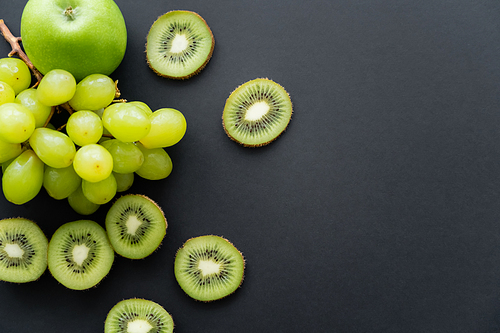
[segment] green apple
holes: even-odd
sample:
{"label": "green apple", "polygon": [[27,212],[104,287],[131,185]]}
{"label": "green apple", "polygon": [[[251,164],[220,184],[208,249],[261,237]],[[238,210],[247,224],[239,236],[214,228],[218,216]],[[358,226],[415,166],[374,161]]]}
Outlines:
{"label": "green apple", "polygon": [[100,74],[109,75],[116,69],[123,59],[125,53],[127,41],[127,32],[124,18],[119,8],[113,0],[29,0],[23,11],[21,21],[21,37],[25,52],[35,67],[43,74],[55,69],[63,69],[73,74],[78,82],[90,74]]}

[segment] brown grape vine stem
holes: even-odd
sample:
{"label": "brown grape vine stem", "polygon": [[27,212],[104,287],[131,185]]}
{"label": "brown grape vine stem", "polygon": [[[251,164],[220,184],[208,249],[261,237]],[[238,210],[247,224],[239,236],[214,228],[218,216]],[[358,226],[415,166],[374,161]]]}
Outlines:
{"label": "brown grape vine stem", "polygon": [[11,46],[12,49],[7,56],[11,57],[16,55],[22,60],[23,60],[30,69],[35,77],[36,77],[37,81],[33,87],[36,87],[39,83],[43,76],[36,68],[29,59],[28,57],[22,49],[19,43],[22,42],[21,37],[15,37],[5,23],[3,19],[0,19],[0,31],[6,40]]}

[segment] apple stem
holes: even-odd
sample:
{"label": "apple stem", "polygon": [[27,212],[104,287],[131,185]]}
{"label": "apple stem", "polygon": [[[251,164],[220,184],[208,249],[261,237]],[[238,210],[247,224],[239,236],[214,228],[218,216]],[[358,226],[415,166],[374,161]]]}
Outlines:
{"label": "apple stem", "polygon": [[70,6],[66,8],[64,12],[64,15],[70,19],[73,20],[75,19],[73,10],[74,9]]}
{"label": "apple stem", "polygon": [[30,69],[34,75],[36,77],[37,81],[33,87],[37,86],[43,77],[43,76],[35,67],[24,52],[18,42],[22,42],[21,37],[15,37],[11,32],[5,23],[3,19],[0,19],[0,31],[6,40],[12,46],[12,51],[7,56],[11,57],[17,54],[21,60],[23,60]]}

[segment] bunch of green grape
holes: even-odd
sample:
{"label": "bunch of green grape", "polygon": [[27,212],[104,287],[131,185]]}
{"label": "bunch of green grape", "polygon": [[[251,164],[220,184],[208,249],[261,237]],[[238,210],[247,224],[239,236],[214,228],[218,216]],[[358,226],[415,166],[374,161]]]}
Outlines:
{"label": "bunch of green grape", "polygon": [[[46,73],[36,88],[31,88],[31,71],[20,58],[0,58],[0,162],[2,166],[2,187],[5,198],[12,203],[20,205],[32,200],[43,187],[50,196],[58,200],[67,199],[71,207],[77,212],[84,215],[92,214],[103,204],[107,203],[119,192],[125,191],[132,186],[135,174],[149,180],[165,179],[172,172],[172,162],[165,148],[180,142],[186,131],[186,120],[182,113],[172,108],[162,108],[153,112],[147,104],[139,101],[128,102],[115,99],[117,94],[116,84],[110,77],[100,74],[92,74],[77,83],[69,72],[58,69]],[[63,104],[69,112],[67,122],[57,130],[50,122],[55,107]]]}

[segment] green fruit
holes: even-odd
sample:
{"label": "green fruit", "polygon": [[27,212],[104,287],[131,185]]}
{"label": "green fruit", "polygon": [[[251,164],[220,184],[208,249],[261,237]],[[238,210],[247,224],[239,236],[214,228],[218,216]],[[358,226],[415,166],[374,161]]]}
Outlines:
{"label": "green fruit", "polygon": [[186,294],[197,300],[206,302],[216,300],[227,296],[236,291],[243,281],[245,262],[242,254],[227,240],[219,236],[209,235],[189,239],[177,252],[174,265],[174,271],[177,281]]}
{"label": "green fruit", "polygon": [[12,203],[19,205],[23,204],[35,198],[42,188],[44,173],[44,164],[36,154],[31,150],[26,150],[14,159],[6,168],[2,177],[2,187],[5,198]]}
{"label": "green fruit", "polygon": [[122,12],[113,0],[29,0],[23,11],[21,21],[21,34],[24,50],[36,68],[43,74],[55,69],[63,69],[72,73],[78,82],[90,74],[98,74],[110,75],[118,66],[124,57],[127,41],[127,31]]}
{"label": "green fruit", "polygon": [[159,75],[165,77],[176,79],[187,79],[200,72],[206,65],[210,59],[213,53],[215,41],[211,30],[204,19],[196,13],[189,11],[174,10],[167,13],[161,16],[155,21],[151,27],[147,37],[146,52],[147,61],[151,69]]}
{"label": "green fruit", "polygon": [[51,112],[51,107],[45,105],[38,100],[37,95],[37,90],[33,88],[29,88],[19,93],[16,97],[15,102],[20,104],[24,106],[30,110],[33,114],[35,118],[35,126],[36,128],[44,126]]}
{"label": "green fruit", "polygon": [[247,147],[257,147],[266,145],[275,140],[287,127],[292,115],[292,103],[288,94],[282,86],[271,80],[262,78],[252,80],[245,83],[234,90],[230,95],[226,102],[223,112],[223,126],[226,133],[231,139]]}
{"label": "green fruit", "polygon": [[162,210],[156,203],[146,196],[134,194],[129,194],[121,197],[115,201],[107,213],[105,223],[109,239],[113,247],[117,253],[124,257],[132,259],[141,259],[147,257],[157,249],[161,243],[166,233],[167,222]]}
{"label": "green fruit", "polygon": [[57,200],[65,199],[75,191],[81,186],[82,179],[78,176],[72,165],[64,168],[54,168],[46,165],[44,171],[43,186],[51,197]]}
{"label": "green fruit", "polygon": [[120,301],[111,309],[105,321],[105,333],[120,333],[135,332],[139,333],[143,332],[168,333],[173,333],[174,324],[171,315],[160,305],[152,301],[143,299],[133,298]]}
{"label": "green fruit", "polygon": [[152,180],[158,180],[163,179],[169,176],[173,168],[173,164],[171,159],[167,152],[162,148],[154,148],[150,149],[146,148],[139,142],[136,143],[136,146],[142,151],[144,158],[143,163],[139,169],[135,171],[136,174],[145,179]]}
{"label": "green fruit", "polygon": [[47,251],[48,241],[45,235],[38,225],[32,221],[22,218],[9,218],[0,220],[0,280],[18,283],[23,283],[37,280],[45,271],[47,267]]}
{"label": "green fruit", "polygon": [[31,82],[31,74],[30,70],[24,61],[18,58],[0,58],[0,81],[5,82],[11,86],[15,92],[16,95],[30,86]]}
{"label": "green fruit", "polygon": [[186,119],[180,111],[170,108],[163,108],[158,110],[157,110],[150,115],[151,125],[150,132],[143,138],[139,141],[147,148],[155,148],[168,147],[174,145],[180,141],[185,134],[187,127]]}
{"label": "green fruit", "polygon": [[90,215],[97,211],[100,206],[99,204],[96,204],[87,199],[83,193],[82,187],[80,186],[72,193],[68,197],[68,202],[72,209],[79,214],[84,215]]}
{"label": "green fruit", "polygon": [[48,268],[54,278],[69,289],[80,290],[88,289],[98,284],[110,271],[114,258],[114,252],[108,240],[106,232],[100,225],[93,221],[87,220],[77,220],[79,221],[68,222],[59,227],[53,235],[49,243],[48,250]]}

